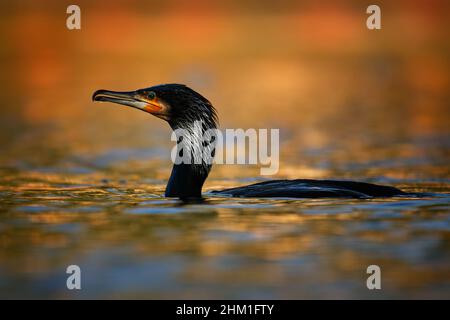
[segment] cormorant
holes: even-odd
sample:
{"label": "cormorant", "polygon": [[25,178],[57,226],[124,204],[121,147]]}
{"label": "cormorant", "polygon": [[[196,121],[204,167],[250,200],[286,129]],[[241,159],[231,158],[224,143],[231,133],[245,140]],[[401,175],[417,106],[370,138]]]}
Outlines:
{"label": "cormorant", "polygon": [[[195,158],[202,154],[202,150],[209,148],[210,154],[214,158],[214,138],[205,143],[204,138],[194,133],[193,127],[196,123],[202,123],[201,128],[202,133],[208,130],[217,128],[217,115],[215,109],[207,99],[195,91],[182,84],[164,84],[134,91],[123,92],[104,90],[97,90],[93,95],[92,100],[97,101],[111,102],[132,107],[149,113],[168,122],[176,134],[179,128],[185,130],[192,136],[177,137],[177,148],[182,141],[184,150],[180,150],[180,157],[186,149]],[[356,198],[389,197],[408,194],[396,188],[360,182],[345,181],[298,179],[296,180],[274,180],[212,192],[219,195],[226,195],[236,197],[278,197],[301,198]],[[175,163],[165,191],[165,197],[177,197],[182,199],[201,198],[202,187],[211,169],[211,162],[203,158],[199,162],[189,163]]]}

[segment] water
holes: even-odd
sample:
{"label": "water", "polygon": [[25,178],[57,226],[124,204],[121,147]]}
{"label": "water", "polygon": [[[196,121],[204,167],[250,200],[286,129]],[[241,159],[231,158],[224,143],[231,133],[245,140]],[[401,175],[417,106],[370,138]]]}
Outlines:
{"label": "water", "polygon": [[[1,169],[0,264],[0,297],[6,298],[277,298],[449,298],[450,289],[449,274],[450,256],[449,245],[450,215],[448,207],[450,197],[447,183],[411,183],[395,184],[406,190],[432,192],[429,197],[358,200],[340,199],[239,199],[206,196],[205,203],[185,204],[177,200],[162,197],[165,180],[146,178],[147,172],[120,173],[111,174],[109,170],[77,167],[70,170],[53,170],[49,168],[13,170]],[[82,272],[82,290],[75,292],[66,289],[66,267],[72,264],[80,265]],[[377,292],[366,289],[366,267],[372,264],[380,265],[382,272],[382,290]],[[248,182],[244,179],[216,178],[209,182],[209,189]],[[104,155],[94,161],[105,165]]]}
{"label": "water", "polygon": [[[204,2],[184,4],[171,1],[160,7],[148,1],[130,4],[82,2],[82,30],[70,31],[65,28],[65,7],[53,2],[0,2],[0,38],[0,149],[0,298],[443,298],[450,299],[450,201],[449,12],[447,3],[390,3],[381,30],[370,31],[365,28],[365,8],[350,2],[317,6],[315,2],[282,2],[272,5],[249,2]],[[162,197],[170,169],[170,131],[163,121],[132,109],[90,102],[96,89],[129,90],[172,82],[186,83],[208,97],[217,108],[221,128],[280,128],[280,169],[276,176],[262,177],[256,166],[215,166],[204,188],[206,202],[186,204]],[[426,197],[352,200],[344,199],[241,199],[210,197],[208,191],[277,178],[348,179],[396,186],[406,191],[429,193]],[[66,266],[76,264],[82,269],[81,291],[66,289]],[[374,263],[382,268],[382,290],[368,290],[366,268]]]}

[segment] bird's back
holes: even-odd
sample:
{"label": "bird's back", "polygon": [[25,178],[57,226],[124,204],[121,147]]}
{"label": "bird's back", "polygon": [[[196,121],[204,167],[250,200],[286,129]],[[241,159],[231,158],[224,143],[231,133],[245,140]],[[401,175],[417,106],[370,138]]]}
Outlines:
{"label": "bird's back", "polygon": [[392,187],[360,182],[346,181],[323,180],[297,179],[295,180],[273,180],[240,187],[233,188],[217,191],[212,191],[213,194],[220,195],[226,195],[236,197],[257,197],[268,198],[276,197],[299,198],[359,198],[388,197],[406,195],[406,193],[396,188]]}

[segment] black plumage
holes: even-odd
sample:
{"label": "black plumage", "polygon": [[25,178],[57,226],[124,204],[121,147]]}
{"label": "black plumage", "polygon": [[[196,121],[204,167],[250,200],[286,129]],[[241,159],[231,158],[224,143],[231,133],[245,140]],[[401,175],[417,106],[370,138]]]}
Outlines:
{"label": "black plumage", "polygon": [[[164,84],[134,91],[122,92],[99,90],[94,93],[93,100],[98,101],[108,101],[133,107],[147,112],[167,121],[172,129],[177,134],[178,129],[182,129],[189,134],[177,136],[178,157],[182,158],[187,153],[198,162],[175,163],[165,191],[166,197],[178,197],[182,199],[195,198],[200,198],[203,185],[210,171],[212,165],[210,160],[214,157],[214,146],[215,140],[212,135],[206,142],[201,136],[209,129],[217,129],[217,112],[208,99],[183,84]],[[337,197],[352,198],[388,197],[407,195],[402,191],[393,187],[360,182],[346,181],[298,179],[296,180],[275,180],[263,182],[241,187],[231,188],[219,191],[212,191],[211,194],[238,197],[272,197],[309,198]],[[210,159],[200,156],[206,150],[210,155]]]}

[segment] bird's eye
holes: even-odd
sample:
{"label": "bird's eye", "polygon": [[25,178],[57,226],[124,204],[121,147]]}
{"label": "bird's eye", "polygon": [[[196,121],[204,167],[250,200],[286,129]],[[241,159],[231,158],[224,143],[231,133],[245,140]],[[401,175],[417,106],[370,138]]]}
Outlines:
{"label": "bird's eye", "polygon": [[151,91],[147,93],[147,97],[151,100],[153,100],[156,96],[155,92]]}

